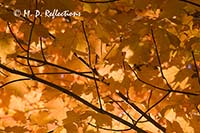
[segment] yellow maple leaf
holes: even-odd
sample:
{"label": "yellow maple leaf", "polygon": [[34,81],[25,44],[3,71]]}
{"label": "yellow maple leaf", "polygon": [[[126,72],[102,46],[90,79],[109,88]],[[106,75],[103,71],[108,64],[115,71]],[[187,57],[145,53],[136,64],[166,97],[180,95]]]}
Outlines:
{"label": "yellow maple leaf", "polygon": [[11,35],[6,33],[0,33],[0,51],[1,51],[0,53],[1,63],[5,63],[6,61],[6,59],[7,55],[12,54],[14,54],[16,52],[15,49],[16,44],[15,43]]}

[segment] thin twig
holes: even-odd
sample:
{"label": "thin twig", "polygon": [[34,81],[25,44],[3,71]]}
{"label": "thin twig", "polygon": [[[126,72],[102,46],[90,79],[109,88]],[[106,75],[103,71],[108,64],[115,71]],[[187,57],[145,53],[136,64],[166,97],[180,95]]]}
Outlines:
{"label": "thin twig", "polygon": [[[143,116],[144,118],[146,113],[146,116],[148,112],[160,103],[171,93],[169,92],[167,92],[162,98],[149,108],[139,117],[135,123],[135,126],[140,120],[140,118],[141,120]],[[150,115],[149,117],[151,118]]]}
{"label": "thin twig", "polygon": [[114,48],[116,45],[115,43],[109,50],[106,54],[103,59],[106,60],[106,59],[111,52]]}
{"label": "thin twig", "polygon": [[[133,103],[129,101],[129,99],[122,94],[122,93],[118,91],[117,94],[120,98],[121,98],[134,109],[143,116],[150,122],[154,125],[159,129],[164,132],[165,132],[166,129],[163,127],[157,122],[149,116],[145,113],[147,112],[144,112],[138,107]],[[135,126],[137,123],[134,123]]]}
{"label": "thin twig", "polygon": [[[74,70],[72,70],[68,68],[58,65],[48,62],[45,62],[42,60],[37,59],[33,58],[30,57],[29,60],[35,61],[39,63],[40,63],[54,67],[67,71],[73,73],[71,74],[75,74],[86,78],[94,80],[95,78],[95,80],[103,83],[107,85],[109,84],[103,81],[98,78],[91,76],[78,72]],[[18,58],[25,59],[26,59],[28,58],[20,55],[15,56]]]}
{"label": "thin twig", "polygon": [[20,71],[13,69],[10,68],[2,64],[0,64],[0,68],[1,68],[11,73],[23,76],[28,78],[32,78],[31,79],[44,84],[48,86],[58,90],[72,97],[88,107],[99,113],[109,116],[119,122],[122,123],[127,126],[136,131],[140,133],[147,133],[147,132],[140,128],[125,120],[111,113],[101,109],[92,104],[79,96],[75,94],[67,89],[53,83],[43,79],[36,76],[32,76],[32,74],[30,74]]}
{"label": "thin twig", "polygon": [[[19,61],[15,58],[14,59],[16,62],[17,63],[23,66],[29,67],[30,66]],[[43,62],[42,64],[36,65],[31,65],[31,67],[40,67],[45,65]]]}
{"label": "thin twig", "polygon": [[86,32],[85,28],[84,23],[85,22],[81,21],[83,31],[86,42],[88,49],[88,61],[89,59],[88,63],[89,61],[89,65],[92,69],[91,58],[91,52],[90,45]]}
{"label": "thin twig", "polygon": [[147,105],[148,109],[150,105],[151,96],[152,98],[152,92],[154,91],[150,90],[149,98],[148,99]]}
{"label": "thin twig", "polygon": [[0,71],[0,72],[3,76],[7,77],[9,76],[4,73],[5,72]]}
{"label": "thin twig", "polygon": [[86,32],[85,28],[84,23],[85,22],[81,21],[83,31],[85,38],[88,48],[88,53],[89,67],[92,71],[92,73],[94,80],[96,90],[98,99],[100,106],[101,110],[102,109],[102,105],[101,100],[99,89],[95,76],[95,74],[94,70],[96,70],[92,67],[91,58],[91,52],[90,45]]}
{"label": "thin twig", "polygon": [[0,88],[6,87],[5,86],[10,84],[16,82],[27,80],[32,80],[29,78],[20,78],[22,79],[18,79],[10,81],[6,83],[5,82],[2,86],[1,84]]}
{"label": "thin twig", "polygon": [[198,105],[195,105],[196,108],[199,114],[200,114],[200,108],[199,110]]}
{"label": "thin twig", "polygon": [[191,51],[193,59],[195,67],[195,70],[196,72],[199,85],[200,85],[200,77],[198,68],[194,54],[194,51],[192,49],[192,53]]}
{"label": "thin twig", "polygon": [[[45,72],[43,73],[33,73],[36,75],[53,75],[66,74],[73,74],[70,72]],[[80,73],[84,73],[82,74],[88,73],[92,73],[90,72],[78,72]]]}
{"label": "thin twig", "polygon": [[23,47],[21,43],[17,38],[15,34],[13,32],[10,26],[10,24],[11,23],[7,22],[7,26],[8,26],[10,32],[17,43],[20,47],[20,48],[24,49],[22,50],[26,52],[27,50]]}
{"label": "thin twig", "polygon": [[95,73],[95,75],[99,76],[99,73],[95,70],[97,69],[93,69],[84,59],[80,57],[75,53],[74,52],[75,57],[76,57],[84,64],[90,69],[91,69],[91,71]]}
{"label": "thin twig", "polygon": [[[29,69],[30,69],[33,76],[34,76],[34,72],[30,64],[30,59],[29,61],[30,53],[30,47],[32,38],[33,30],[35,25],[36,19],[35,15],[34,14],[34,19],[32,24],[31,27],[29,35],[28,43],[27,56],[27,63],[29,67]],[[37,11],[37,0],[36,1],[36,8],[35,8]]]}
{"label": "thin twig", "polygon": [[42,37],[40,37],[39,40],[41,52],[44,62],[47,62],[47,60],[46,60],[44,52],[42,46],[43,42],[42,44]]}
{"label": "thin twig", "polygon": [[162,77],[165,81],[170,90],[172,90],[172,88],[165,76],[163,72],[162,66],[159,54],[157,45],[154,34],[153,29],[151,29],[151,33],[152,37],[155,50],[157,57],[158,62],[159,64],[160,72],[162,76]]}
{"label": "thin twig", "polygon": [[149,83],[141,79],[137,74],[133,68],[129,65],[128,65],[131,70],[139,81],[145,84],[154,88],[162,91],[164,91],[168,92],[166,91],[170,92],[184,94],[188,95],[192,95],[196,96],[200,95],[200,94],[199,94],[188,92],[176,90],[171,90],[162,88]]}
{"label": "thin twig", "polygon": [[113,102],[117,104],[120,108],[131,120],[134,125],[135,120],[130,116],[128,112],[126,112],[126,111],[119,103],[109,96],[108,96]]}
{"label": "thin twig", "polygon": [[188,3],[195,6],[200,7],[200,4],[195,3],[191,1],[185,0],[179,0],[186,3]]}

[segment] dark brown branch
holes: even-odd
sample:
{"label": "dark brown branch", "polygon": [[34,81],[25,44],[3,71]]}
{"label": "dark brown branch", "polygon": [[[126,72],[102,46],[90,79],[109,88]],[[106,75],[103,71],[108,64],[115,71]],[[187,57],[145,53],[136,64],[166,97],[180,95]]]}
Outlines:
{"label": "dark brown branch", "polygon": [[[145,113],[141,115],[135,123],[135,126],[140,120],[140,118],[141,120],[143,116],[144,118],[146,113],[146,116],[148,112],[160,103],[171,93],[169,92],[167,92],[162,98],[149,108],[144,112]],[[150,115],[149,117],[151,118]]]}
{"label": "dark brown branch", "polygon": [[119,103],[109,96],[110,99],[119,106],[122,111],[130,118],[133,124],[134,124],[135,120],[129,115],[130,114],[126,112],[126,111]]}
{"label": "dark brown branch", "polygon": [[80,57],[75,53],[74,52],[75,57],[76,57],[84,64],[89,68],[91,69],[91,71],[95,73],[95,75],[99,76],[99,73],[95,70],[97,69],[93,69],[84,59]]}
{"label": "dark brown branch", "polygon": [[42,44],[42,37],[40,37],[39,40],[41,52],[44,62],[47,62],[45,56],[42,46],[43,42]]}
{"label": "dark brown branch", "polygon": [[110,129],[102,127],[96,126],[90,123],[87,124],[93,127],[98,128],[103,130],[112,131],[118,132],[127,131],[131,130],[131,128],[125,129]]}
{"label": "dark brown branch", "polygon": [[3,85],[0,86],[0,88],[6,87],[5,86],[13,83],[16,82],[27,80],[32,80],[29,78],[23,78],[19,79],[13,80],[3,84]]}
{"label": "dark brown branch", "polygon": [[122,94],[122,93],[118,91],[117,94],[120,98],[121,98],[134,109],[143,116],[150,122],[154,125],[159,129],[164,132],[167,130],[159,124],[159,123],[154,120],[149,116],[145,113],[147,112],[144,112],[138,107],[133,103],[129,101],[129,99]]}
{"label": "dark brown branch", "polygon": [[195,105],[196,108],[199,114],[200,114],[200,108],[199,110],[198,105]]}
{"label": "dark brown branch", "polygon": [[154,88],[162,91],[164,91],[168,92],[166,91],[170,92],[183,94],[190,95],[198,96],[199,94],[188,92],[176,90],[166,89],[156,86],[145,81],[140,78],[132,67],[129,65],[129,67],[139,81],[145,84]]}
{"label": "dark brown branch", "polygon": [[[33,58],[29,58],[29,60],[35,61],[39,63],[40,63],[54,67],[67,71],[73,73],[71,74],[75,74],[86,78],[94,80],[95,79],[97,80],[95,81],[99,81],[105,84],[109,84],[105,82],[100,80],[101,79],[96,78],[93,77],[79,72],[69,69],[65,67],[54,64],[49,62],[45,62],[45,61]],[[18,55],[17,58],[26,59],[28,58],[20,55]]]}
{"label": "dark brown branch", "polygon": [[[23,63],[19,61],[15,58],[14,59],[16,62],[17,63],[23,66],[27,66],[26,67],[29,65]],[[32,67],[40,67],[45,65],[44,62],[43,64],[33,65],[30,66]]]}
{"label": "dark brown branch", "polygon": [[[73,74],[70,72],[45,72],[43,73],[33,73],[36,75],[51,75],[64,74]],[[90,72],[78,72],[84,74],[88,73],[92,73]]]}
{"label": "dark brown branch", "polygon": [[88,48],[88,53],[89,67],[92,71],[92,73],[94,80],[96,90],[98,99],[100,106],[101,110],[102,109],[102,105],[101,100],[99,89],[95,76],[95,72],[93,71],[96,69],[93,69],[91,61],[91,52],[90,45],[86,32],[85,28],[84,23],[82,20],[81,22],[84,35]]}
{"label": "dark brown branch", "polygon": [[185,0],[179,0],[181,1],[195,6],[200,7],[200,4],[195,3],[191,1]]}
{"label": "dark brown branch", "polygon": [[170,90],[172,90],[172,88],[170,84],[169,85],[168,81],[165,76],[163,72],[162,66],[159,54],[157,45],[154,34],[153,29],[151,29],[151,33],[152,37],[155,50],[157,58],[159,64],[160,72],[162,76],[162,77],[165,81]]}
{"label": "dark brown branch", "polygon": [[83,20],[82,22],[81,20],[82,28],[86,42],[88,49],[88,58],[89,62],[88,60],[89,64],[89,67],[92,68],[91,59],[91,52],[90,45],[86,32],[84,24]]}
{"label": "dark brown branch", "polygon": [[[31,27],[29,36],[28,43],[27,56],[27,63],[32,74],[33,76],[34,74],[32,67],[31,67],[29,58],[30,56],[30,47],[32,38],[33,30],[35,25],[36,19],[35,15],[34,14],[34,19],[32,24]],[[37,0],[36,1],[36,8],[35,8],[37,11]]]}
{"label": "dark brown branch", "polygon": [[147,105],[148,109],[150,105],[151,96],[152,98],[152,92],[154,91],[150,90],[149,99],[148,97]]}
{"label": "dark brown branch", "polygon": [[88,107],[99,113],[107,115],[119,122],[122,123],[127,126],[136,131],[140,133],[147,133],[147,132],[140,128],[121,118],[117,116],[102,109],[100,109],[84,99],[77,95],[67,89],[57,85],[53,83],[43,79],[31,74],[28,74],[24,72],[13,69],[10,68],[2,64],[0,64],[0,68],[1,68],[11,73],[23,76],[28,78],[32,78],[31,79],[44,84],[48,86],[58,90],[72,97]]}
{"label": "dark brown branch", "polygon": [[197,77],[199,85],[200,85],[200,77],[198,68],[194,54],[194,51],[190,52],[192,53],[192,57],[194,62],[196,74],[197,74]]}
{"label": "dark brown branch", "polygon": [[27,50],[23,47],[21,43],[17,38],[15,34],[13,32],[10,26],[10,24],[11,23],[7,22],[7,26],[8,26],[10,32],[17,43],[20,47],[20,48],[24,49],[22,50],[26,52]]}
{"label": "dark brown branch", "polygon": [[7,77],[9,76],[4,73],[5,72],[0,71],[0,72],[3,76]]}

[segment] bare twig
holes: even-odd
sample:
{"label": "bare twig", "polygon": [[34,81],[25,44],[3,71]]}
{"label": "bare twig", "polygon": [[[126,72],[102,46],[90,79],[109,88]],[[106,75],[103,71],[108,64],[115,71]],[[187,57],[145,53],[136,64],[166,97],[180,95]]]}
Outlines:
{"label": "bare twig", "polygon": [[81,21],[83,31],[85,38],[88,48],[88,53],[89,67],[92,71],[92,73],[94,80],[96,90],[98,99],[100,106],[101,110],[102,109],[102,105],[101,100],[99,89],[95,76],[95,74],[94,70],[96,70],[92,67],[91,58],[91,52],[90,45],[86,32],[85,28],[84,23],[85,22]]}
{"label": "bare twig", "polygon": [[197,77],[199,85],[200,85],[200,77],[198,68],[194,54],[194,51],[190,52],[192,53],[192,57],[194,62],[196,74],[197,74]]}
{"label": "bare twig", "polygon": [[200,7],[200,4],[195,3],[191,1],[185,0],[179,0],[181,1],[195,6]]}
{"label": "bare twig", "polygon": [[172,90],[172,88],[170,84],[169,85],[168,81],[165,76],[163,72],[162,66],[159,54],[157,45],[154,35],[153,29],[151,29],[151,33],[152,37],[155,50],[157,57],[158,62],[159,64],[160,72],[162,76],[162,77],[165,81],[170,90]]}
{"label": "bare twig", "polygon": [[[43,73],[33,73],[36,75],[52,75],[65,74],[73,74],[70,72],[45,72]],[[84,74],[90,73],[92,72],[78,72]]]}
{"label": "bare twig", "polygon": [[195,105],[196,108],[199,114],[200,114],[200,108],[199,110],[198,105]]}
{"label": "bare twig", "polygon": [[[100,79],[92,77],[94,76],[91,76],[78,72],[74,70],[69,69],[65,67],[58,65],[48,62],[45,62],[42,60],[37,59],[33,58],[30,57],[29,60],[35,61],[39,63],[40,63],[54,67],[67,71],[73,73],[71,74],[75,74],[86,78],[94,80],[95,79],[97,80],[95,81],[99,81],[105,84],[108,84],[105,82],[100,80]],[[25,59],[26,59],[28,58],[20,55],[15,56],[18,58]]]}
{"label": "bare twig", "polygon": [[[122,94],[122,93],[118,91],[117,94],[120,98],[121,98],[134,109],[143,116],[150,122],[154,125],[159,129],[164,132],[165,132],[166,129],[159,124],[159,123],[154,120],[149,116],[148,117],[147,112],[143,112],[142,110],[133,103],[129,101],[129,99]],[[135,126],[137,123],[134,123]]]}
{"label": "bare twig", "polygon": [[134,125],[135,120],[129,115],[129,114],[119,103],[109,96],[108,96],[113,102],[117,104],[120,108],[131,120]]}
{"label": "bare twig", "polygon": [[[18,63],[23,66],[28,66],[26,67],[30,66],[19,61],[15,58],[13,59],[17,62],[15,63]],[[40,67],[46,65],[43,63],[41,64],[35,65],[31,65],[31,67]]]}
{"label": "bare twig", "polygon": [[10,81],[6,83],[5,82],[2,86],[1,84],[0,88],[6,87],[5,86],[10,84],[16,82],[27,80],[32,80],[29,78],[20,78],[22,79],[18,79]]}
{"label": "bare twig", "polygon": [[48,86],[56,89],[72,97],[80,102],[85,105],[97,112],[99,112],[99,113],[107,115],[119,122],[122,123],[127,126],[136,131],[140,133],[147,133],[147,132],[140,128],[125,120],[124,120],[121,118],[113,114],[106,111],[95,106],[89,102],[77,95],[67,89],[53,83],[43,79],[36,76],[32,76],[32,74],[28,74],[24,72],[13,69],[10,68],[2,64],[0,64],[0,68],[1,68],[11,73],[23,76],[28,78],[32,78],[31,79],[44,84]]}
{"label": "bare twig", "polygon": [[3,76],[7,77],[9,76],[4,73],[5,72],[0,71],[0,72]]}
{"label": "bare twig", "polygon": [[156,86],[145,81],[140,78],[132,67],[129,65],[129,67],[139,81],[154,88],[162,91],[164,91],[168,92],[166,91],[170,92],[183,94],[190,95],[198,96],[199,94],[188,92],[176,90],[166,89]]}
{"label": "bare twig", "polygon": [[74,52],[75,57],[76,57],[84,64],[90,69],[91,69],[91,71],[95,73],[95,75],[99,76],[99,73],[95,70],[97,69],[93,69],[84,59],[80,57],[75,53]]}
{"label": "bare twig", "polygon": [[147,105],[148,109],[150,105],[151,96],[152,98],[152,92],[154,91],[150,90],[149,98],[148,99]]}
{"label": "bare twig", "polygon": [[[30,69],[33,76],[34,76],[34,72],[30,64],[30,59],[29,61],[30,53],[30,47],[32,38],[33,30],[35,25],[36,19],[35,15],[34,14],[34,19],[32,24],[31,27],[29,36],[28,43],[27,56],[27,63],[29,67],[29,69]],[[37,0],[36,1],[36,8],[35,8],[37,11]]]}
{"label": "bare twig", "polygon": [[[145,113],[146,114],[152,109],[164,100],[170,93],[171,92],[167,92],[162,98],[149,108],[139,117],[135,123],[135,126],[140,120],[141,119],[143,118],[141,117],[145,117]],[[149,117],[151,118],[150,115]]]}
{"label": "bare twig", "polygon": [[42,38],[41,36],[39,40],[41,52],[44,62],[47,62],[47,60],[46,60],[44,52],[42,46],[43,42],[42,44]]}
{"label": "bare twig", "polygon": [[88,63],[89,61],[89,65],[92,69],[91,56],[91,52],[90,45],[86,32],[85,28],[84,23],[85,22],[81,21],[83,31],[86,42],[88,49],[88,61],[89,59]]}
{"label": "bare twig", "polygon": [[27,50],[23,47],[21,43],[17,38],[15,34],[13,32],[10,26],[10,24],[11,23],[7,22],[7,26],[8,26],[10,32],[17,43],[20,47],[20,48],[24,49],[22,50],[26,52]]}

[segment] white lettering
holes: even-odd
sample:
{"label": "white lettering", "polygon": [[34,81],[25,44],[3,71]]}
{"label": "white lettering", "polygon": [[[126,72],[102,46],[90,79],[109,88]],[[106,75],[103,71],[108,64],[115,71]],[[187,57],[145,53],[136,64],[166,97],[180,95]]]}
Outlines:
{"label": "white lettering", "polygon": [[37,10],[35,12],[35,17],[36,17],[40,16],[40,12],[41,11]]}

